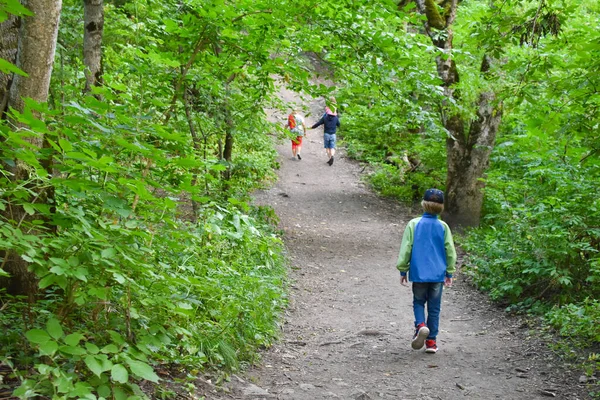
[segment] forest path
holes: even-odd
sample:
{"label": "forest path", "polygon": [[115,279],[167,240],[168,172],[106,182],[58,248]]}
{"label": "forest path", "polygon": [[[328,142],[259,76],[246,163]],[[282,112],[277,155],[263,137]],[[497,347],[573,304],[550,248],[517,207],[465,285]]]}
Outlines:
{"label": "forest path", "polygon": [[[558,368],[537,341],[527,340],[529,329],[516,320],[508,319],[483,296],[461,280],[460,273],[454,287],[445,290],[438,338],[439,352],[433,355],[411,349],[410,342],[413,332],[412,296],[410,288],[399,286],[399,272],[394,268],[405,223],[421,213],[416,209],[410,210],[372,193],[360,180],[360,165],[346,158],[340,150],[333,166],[329,166],[323,147],[322,128],[310,131],[303,147],[301,161],[292,159],[290,141],[278,145],[281,165],[278,182],[270,189],[256,194],[256,203],[272,206],[278,216],[292,264],[290,306],[286,312],[282,340],[264,353],[262,363],[249,371],[241,378],[233,377],[227,398],[305,400],[334,399],[532,399],[552,397],[552,392],[560,399],[585,398],[575,394],[578,375]],[[302,105],[311,107],[306,126],[312,125],[325,107],[322,101],[310,100]],[[301,102],[297,94],[281,89],[282,100]],[[274,112],[270,116],[273,122],[285,124],[287,116]]]}

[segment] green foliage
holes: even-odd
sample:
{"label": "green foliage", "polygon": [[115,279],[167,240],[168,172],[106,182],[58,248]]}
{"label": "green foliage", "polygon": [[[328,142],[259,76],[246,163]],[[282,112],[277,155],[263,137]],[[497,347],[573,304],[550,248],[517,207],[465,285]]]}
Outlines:
{"label": "green foliage", "polygon": [[585,347],[591,344],[600,342],[600,327],[597,322],[600,318],[600,301],[593,299],[587,298],[577,304],[568,304],[563,307],[556,307],[547,313],[546,317],[549,324],[557,329],[561,335],[574,341],[581,347]]}
{"label": "green foliage", "polygon": [[338,86],[332,93],[325,93],[321,87],[311,87],[313,95],[336,95],[342,122],[339,137],[352,157],[370,163],[374,172],[369,179],[376,189],[387,195],[395,196],[405,201],[413,201],[414,193],[429,185],[444,187],[445,167],[445,132],[441,129],[437,112],[443,97],[435,69],[436,50],[428,37],[416,33],[407,27],[409,23],[421,25],[422,21],[411,11],[399,11],[396,2],[365,2],[358,4],[351,2],[325,2],[316,7],[313,15],[307,16],[307,25],[324,34],[319,38],[298,35],[298,39],[305,50],[315,51],[320,61],[333,75]]}
{"label": "green foliage", "polygon": [[[105,5],[104,85],[93,89],[92,96],[81,96],[84,79],[81,55],[81,2],[68,1],[64,4],[58,50],[48,105],[29,104],[22,114],[13,110],[12,117],[29,128],[18,130],[6,123],[0,124],[2,163],[0,169],[0,243],[3,268],[10,260],[6,254],[25,260],[39,281],[39,293],[32,304],[1,289],[0,360],[16,366],[21,384],[14,395],[23,398],[42,396],[53,398],[142,398],[148,395],[148,382],[161,385],[164,371],[188,370],[192,375],[202,370],[234,371],[256,360],[256,349],[269,346],[280,331],[277,322],[286,301],[283,247],[272,226],[273,212],[248,205],[249,193],[274,178],[276,152],[267,133],[273,129],[263,111],[274,91],[273,74],[288,67],[270,55],[284,29],[280,11],[255,2],[185,4],[151,1]],[[24,164],[29,176],[16,180],[10,169]],[[226,161],[223,148],[226,134],[233,139],[233,150]],[[28,142],[32,136],[44,137],[45,146],[39,149]],[[169,389],[157,387],[157,396],[168,396]]]}
{"label": "green foliage", "polygon": [[[597,186],[600,176],[599,94],[600,74],[599,5],[595,0],[550,2],[503,2],[500,14],[497,2],[462,2],[453,28],[455,46],[450,53],[436,48],[421,29],[424,17],[395,1],[326,0],[315,4],[245,0],[233,2],[115,1],[105,4],[103,51],[103,85],[82,96],[84,84],[80,1],[66,0],[62,9],[58,48],[48,105],[29,103],[22,113],[14,112],[10,117],[28,128],[19,130],[5,121],[0,124],[0,246],[3,250],[0,278],[5,280],[11,256],[26,262],[40,284],[35,302],[0,292],[0,360],[15,366],[21,385],[15,396],[57,398],[143,398],[140,381],[160,382],[163,370],[235,369],[255,360],[257,347],[268,346],[278,333],[277,318],[285,302],[285,275],[281,243],[273,229],[273,210],[248,206],[248,193],[272,180],[277,163],[268,133],[278,129],[266,121],[264,107],[287,108],[275,98],[275,77],[314,96],[336,96],[342,120],[340,136],[350,155],[372,165],[371,183],[380,192],[411,203],[427,187],[444,187],[447,137],[442,120],[453,113],[473,124],[478,94],[492,89],[503,103],[503,124],[486,179],[485,219],[480,228],[467,233],[463,244],[472,256],[469,272],[480,287],[514,308],[546,313],[547,322],[560,332],[597,343],[600,234]],[[461,79],[454,87],[454,100],[448,101],[435,68],[435,57],[453,57]],[[16,0],[0,3],[0,22],[10,14],[30,15]],[[20,73],[14,66],[0,59],[0,71]],[[155,397],[170,397],[169,387],[157,387]],[[45,139],[43,149],[31,145],[32,135]],[[491,56],[489,70],[481,73],[482,56]],[[16,165],[25,166],[26,177],[12,175]],[[336,87],[324,83],[322,77],[335,79]]]}
{"label": "green foliage", "polygon": [[[600,56],[598,42],[599,5],[593,1],[540,2],[529,1],[508,3],[471,2],[460,4],[453,28],[454,44],[451,54],[439,53],[417,27],[423,22],[408,10],[398,11],[395,4],[384,4],[375,12],[368,3],[359,5],[323,3],[310,21],[328,40],[311,39],[304,47],[315,52],[333,72],[339,87],[335,88],[343,123],[340,134],[350,156],[372,164],[370,181],[379,192],[410,202],[427,186],[444,187],[446,134],[439,119],[456,112],[468,123],[474,123],[477,100],[481,91],[494,91],[502,103],[503,123],[486,178],[484,219],[481,227],[468,233],[463,244],[471,254],[471,267],[468,272],[480,288],[489,291],[492,297],[517,309],[528,309],[542,314],[552,309],[552,325],[564,332],[573,310],[583,310],[593,320],[597,303],[587,301],[598,297],[600,237],[596,181],[600,180],[599,141],[598,73]],[[456,101],[448,102],[441,92],[435,66],[436,56],[454,58],[461,79],[453,88]],[[597,333],[582,322],[580,336],[593,339]],[[482,73],[482,58],[490,63]],[[324,12],[335,8],[335,16]]]}
{"label": "green foliage", "polygon": [[[39,219],[29,221],[1,220],[0,239],[5,249],[14,251],[27,261],[40,280],[43,297],[35,305],[3,315],[0,322],[10,334],[2,336],[3,357],[14,358],[21,363],[32,362],[37,372],[25,379],[15,395],[28,398],[35,393],[70,398],[104,393],[142,395],[134,382],[141,379],[156,382],[158,378],[149,365],[165,363],[196,369],[203,366],[236,369],[241,361],[253,361],[255,347],[269,345],[278,332],[275,322],[284,303],[283,264],[280,241],[270,233],[271,227],[250,215],[254,212],[243,202],[233,199],[221,203],[206,197],[202,204],[197,222],[188,223],[180,199],[185,182],[189,185],[198,165],[210,176],[216,164],[169,151],[171,147],[184,146],[189,140],[153,125],[153,131],[141,127],[138,135],[155,134],[166,140],[166,149],[144,144],[131,135],[130,120],[126,114],[107,113],[89,97],[93,110],[74,103],[66,109],[60,135],[24,114],[18,117],[45,132],[53,161],[54,174],[50,177],[37,161],[48,156],[31,148],[17,148],[26,134],[6,130],[2,148],[7,160],[14,158],[28,163],[38,174],[32,174],[27,186],[3,178],[2,209],[9,211],[18,205]],[[55,209],[30,196],[48,187],[54,188]],[[23,330],[22,316],[26,312],[33,320],[25,334],[27,341],[15,340]],[[143,156],[152,153],[153,171],[144,177]],[[43,227],[48,220],[55,231],[30,235],[25,232]],[[189,186],[188,191],[197,197],[197,189]],[[39,326],[47,315],[55,315]],[[258,181],[260,170],[252,177]]]}
{"label": "green foliage", "polygon": [[[598,342],[598,304],[600,272],[600,233],[597,221],[600,216],[600,204],[596,194],[600,171],[597,128],[600,118],[597,103],[598,34],[588,26],[597,26],[600,20],[600,10],[595,2],[578,2],[551,3],[539,10],[537,5],[527,2],[508,10],[503,19],[483,18],[478,31],[483,47],[508,56],[505,64],[501,66],[505,77],[505,115],[499,144],[495,148],[486,182],[485,224],[466,235],[464,246],[471,254],[471,264],[468,272],[482,289],[489,291],[493,298],[514,305],[510,307],[545,315],[546,322],[573,345],[586,348]],[[538,13],[559,18],[561,32],[532,31],[531,20]],[[501,32],[510,33],[511,45],[489,28],[494,23]]]}
{"label": "green foliage", "polygon": [[595,193],[595,184],[587,178],[600,172],[597,168],[578,168],[550,159],[546,163],[536,159],[523,166],[528,170],[521,175],[514,166],[511,172],[521,176],[519,184],[515,185],[504,176],[488,186],[487,211],[486,219],[489,226],[475,232],[467,244],[467,248],[477,254],[485,254],[485,258],[474,261],[477,279],[480,284],[491,291],[493,297],[517,301],[530,297],[555,301],[563,303],[580,299],[589,295],[598,295],[596,283],[600,277],[595,266],[599,262],[598,245],[600,233],[595,223],[599,215],[599,205]]}
{"label": "green foliage", "polygon": [[30,16],[33,14],[17,0],[3,0],[0,4],[0,23],[4,21],[8,18],[8,14],[12,14],[16,16]]}

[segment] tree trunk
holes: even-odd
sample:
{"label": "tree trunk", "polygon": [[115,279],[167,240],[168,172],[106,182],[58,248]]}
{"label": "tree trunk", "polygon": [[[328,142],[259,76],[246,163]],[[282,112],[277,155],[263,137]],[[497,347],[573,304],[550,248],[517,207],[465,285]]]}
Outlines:
{"label": "tree trunk", "polygon": [[[11,14],[4,22],[0,23],[0,57],[9,62],[14,64],[16,61],[18,42],[19,22],[19,18]],[[0,119],[5,118],[5,112],[7,108],[9,95],[9,91],[12,80],[12,75],[0,72]]]}
{"label": "tree trunk", "polygon": [[[227,168],[222,175],[227,182],[231,177],[231,164],[233,152],[234,139],[233,132],[234,128],[234,124],[233,119],[231,114],[230,97],[230,87],[229,80],[226,84],[226,88],[225,92],[226,96],[224,103],[225,125],[225,142],[223,152],[223,158],[227,163]],[[227,183],[224,187],[228,188]]]}
{"label": "tree trunk", "polygon": [[451,132],[453,137],[449,137],[446,144],[447,152],[447,171],[444,219],[452,227],[470,227],[479,225],[483,200],[483,191],[484,183],[481,179],[488,167],[490,155],[493,149],[497,132],[501,121],[501,111],[494,107],[495,97],[493,93],[485,92],[480,95],[477,114],[478,119],[471,123],[468,133],[464,132],[464,124],[456,116],[446,124],[446,128]]}
{"label": "tree trunk", "polygon": [[[447,171],[444,219],[452,228],[479,226],[483,199],[483,178],[488,165],[501,119],[500,107],[495,107],[496,98],[494,93],[485,92],[480,94],[477,106],[477,120],[470,123],[457,114],[449,116],[442,114],[442,122],[449,134],[446,145],[447,155]],[[450,6],[443,15],[438,14],[434,0],[416,0],[419,11],[427,17],[425,29],[434,44],[449,56],[445,58],[438,57],[436,61],[438,74],[443,82],[445,97],[456,100],[458,96],[452,85],[459,82],[459,74],[451,53],[453,37],[452,25],[455,19],[459,0],[451,0]],[[445,29],[444,35],[431,31]]]}
{"label": "tree trunk", "polygon": [[85,88],[85,92],[91,91],[92,86],[97,86],[102,84],[102,45],[104,18],[103,0],[84,0],[84,59],[86,83]]}
{"label": "tree trunk", "polygon": [[[19,33],[19,41],[16,62],[17,67],[27,73],[28,77],[15,75],[9,93],[9,106],[20,112],[24,111],[24,98],[30,98],[40,103],[47,102],[51,75],[54,60],[62,0],[29,0],[23,3],[34,15],[22,18]],[[12,275],[8,290],[13,294],[27,294],[32,300],[37,290],[37,281],[35,275],[28,270],[28,264],[17,254],[12,252],[6,256],[4,269]],[[28,215],[21,206],[12,205],[7,211],[11,213],[7,217],[21,226],[39,217],[35,215]],[[14,181],[25,181],[30,179],[28,166],[21,160],[16,160],[15,165],[11,170]],[[24,137],[33,146],[41,149],[44,142],[43,136],[39,135]],[[37,192],[29,201],[41,202],[47,196],[34,186],[30,188]],[[13,125],[18,129],[27,128],[13,120]],[[30,230],[29,234],[36,234]]]}
{"label": "tree trunk", "polygon": [[223,154],[223,158],[228,163],[227,168],[224,172],[224,178],[228,181],[231,177],[231,163],[233,151],[234,138],[232,132],[232,127],[228,119],[227,123],[225,135],[225,142]]}

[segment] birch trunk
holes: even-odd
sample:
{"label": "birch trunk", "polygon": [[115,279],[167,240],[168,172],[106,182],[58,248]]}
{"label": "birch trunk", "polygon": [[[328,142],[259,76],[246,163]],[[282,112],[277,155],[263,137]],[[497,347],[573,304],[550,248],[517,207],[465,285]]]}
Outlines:
{"label": "birch trunk", "polygon": [[[28,0],[23,3],[34,15],[30,17],[25,17],[21,19],[16,65],[29,75],[25,77],[15,74],[8,96],[8,106],[22,112],[24,108],[24,98],[30,98],[40,103],[47,102],[54,59],[62,1],[58,0]],[[6,257],[4,269],[12,275],[8,288],[10,293],[28,295],[32,300],[37,291],[37,280],[34,274],[28,270],[28,263],[19,256],[13,252],[5,255]],[[21,227],[26,226],[32,219],[40,218],[35,215],[28,215],[21,206],[12,205],[8,211],[8,219],[16,222]],[[15,165],[11,170],[14,180],[25,181],[30,178],[28,165],[20,160],[16,160]],[[43,135],[37,134],[23,138],[35,147],[42,148],[44,141]],[[29,200],[39,202],[48,196],[38,190],[33,184],[31,189],[38,192]],[[13,129],[26,129],[28,128],[13,120]],[[36,234],[30,230],[28,234]]]}
{"label": "birch trunk", "polygon": [[84,59],[86,83],[85,88],[85,92],[91,91],[92,86],[97,86],[102,84],[102,46],[104,17],[103,0],[84,0]]}

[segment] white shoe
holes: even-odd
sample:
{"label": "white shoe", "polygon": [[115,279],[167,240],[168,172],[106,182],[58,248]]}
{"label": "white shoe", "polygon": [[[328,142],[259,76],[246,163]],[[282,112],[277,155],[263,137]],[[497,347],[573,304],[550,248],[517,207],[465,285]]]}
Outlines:
{"label": "white shoe", "polygon": [[416,330],[415,334],[411,343],[411,347],[416,350],[420,349],[424,346],[426,338],[427,338],[430,332],[429,328],[423,324],[423,325],[416,329]]}

